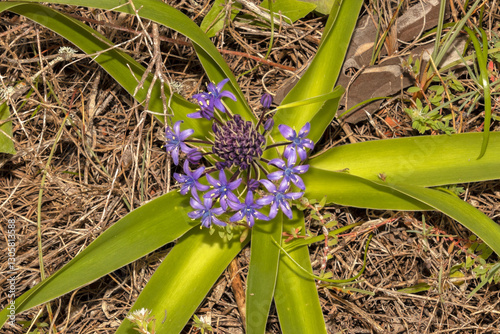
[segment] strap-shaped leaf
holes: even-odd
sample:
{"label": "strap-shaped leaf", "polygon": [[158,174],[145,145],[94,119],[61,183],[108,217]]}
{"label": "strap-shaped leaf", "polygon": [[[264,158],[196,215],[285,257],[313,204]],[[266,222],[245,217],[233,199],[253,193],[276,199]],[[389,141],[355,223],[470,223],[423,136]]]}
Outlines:
{"label": "strap-shaped leaf", "polygon": [[495,252],[500,256],[500,225],[496,223],[480,211],[473,206],[459,198],[439,190],[423,188],[418,186],[411,185],[391,184],[389,182],[386,186],[406,194],[426,204],[456,220],[478,236],[481,239]]}
{"label": "strap-shaped leaf", "polygon": [[274,245],[273,240],[279,242],[281,238],[283,220],[283,216],[280,212],[276,218],[268,222],[262,221],[255,224],[252,231],[251,256],[248,273],[246,299],[246,307],[247,311],[246,326],[248,334],[265,332],[270,307],[275,289],[280,251],[279,248]]}
{"label": "strap-shaped leaf", "polygon": [[481,159],[477,160],[478,149],[483,139],[483,133],[470,133],[450,135],[426,136],[381,140],[345,145],[332,148],[322,155],[310,160],[311,170],[321,169],[327,171],[336,171],[348,168],[349,174],[359,176],[369,180],[380,181],[379,174],[383,174],[388,183],[409,184],[423,186],[436,186],[440,185],[500,179],[500,132],[491,132],[490,137],[489,148]]}
{"label": "strap-shaped leaf", "polygon": [[388,210],[432,210],[431,207],[419,201],[396,190],[385,187],[361,177],[344,172],[321,170],[323,169],[310,168],[308,172],[301,176],[306,186],[306,191],[305,196],[310,199],[320,199],[327,195],[327,201],[342,205],[367,208]]}
{"label": "strap-shaped leaf", "polygon": [[[38,4],[1,3],[0,10],[9,10],[32,20],[54,31],[71,42],[87,54],[102,53],[95,60],[124,88],[132,95],[139,81],[145,71],[144,67],[128,55],[116,48],[110,49],[113,44],[95,30],[78,21],[59,12]],[[174,120],[182,119],[186,121],[186,125],[195,130],[196,135],[202,135],[208,133],[208,122],[190,119],[185,116],[195,111],[197,106],[185,100],[179,94],[174,94],[170,100],[170,106],[175,111]],[[159,80],[152,91],[150,100],[149,109],[163,115],[163,108],[160,93]],[[152,74],[145,82],[144,88],[138,91],[135,97],[141,104],[145,99],[152,80]],[[165,94],[170,94],[169,89],[165,85]],[[158,118],[163,121],[163,116]]]}
{"label": "strap-shaped leaf", "polygon": [[[230,78],[230,83],[225,88],[233,92],[239,101],[237,102],[227,99],[225,101],[233,112],[240,114],[249,120],[253,117],[249,107],[229,67],[211,41],[199,27],[188,17],[176,9],[160,1],[150,0],[134,0],[134,6],[138,11],[138,15],[143,18],[149,19],[177,31],[187,37],[194,43],[195,49],[202,64],[210,80],[218,82],[226,78]],[[125,1],[121,0],[57,0],[48,2],[52,3],[81,6],[95,8],[108,9],[135,15],[132,6]],[[47,2],[40,0],[27,0],[30,2]]]}
{"label": "strap-shaped leaf", "polygon": [[[180,237],[195,225],[188,217],[186,213],[190,211],[189,199],[176,192],[171,192],[156,199],[144,205],[128,214],[104,232],[80,253],[62,268],[15,300],[16,313],[18,313],[51,300],[91,282],[131,262]],[[5,323],[9,310],[5,308],[0,314],[0,327]]]}
{"label": "strap-shaped leaf", "polygon": [[[308,334],[316,334],[327,333],[317,290],[314,279],[308,276],[289,258],[285,255],[281,253],[275,296],[275,302],[280,322],[282,333],[287,334],[293,333]],[[309,256],[309,251],[307,246],[301,246],[288,253],[301,267],[306,269],[312,274],[312,269]],[[302,227],[302,234],[305,230],[305,226],[302,212],[294,209],[294,220],[285,219],[283,229],[288,232],[293,228]]]}
{"label": "strap-shaped leaf", "polygon": [[[328,27],[325,31],[318,51],[306,72],[294,87],[283,100],[282,104],[286,104],[326,94],[332,91],[336,82],[344,60],[362,3],[362,0],[355,0],[343,1],[337,0],[334,4],[332,8],[334,15],[329,18]],[[311,121],[321,108],[323,103],[316,103],[278,111],[275,116],[275,124],[286,124],[293,127],[300,128],[307,122]],[[281,138],[276,128],[272,135],[276,138]]]}
{"label": "strap-shaped leaf", "polygon": [[[237,237],[228,242],[222,240],[217,233],[210,235],[206,229],[194,228],[183,236],[170,252],[151,278],[133,306],[132,311],[144,308],[151,310],[156,320],[156,334],[180,333],[197,308],[231,260],[238,254],[248,241],[241,244]],[[132,327],[131,322],[125,319],[116,334],[137,333]]]}

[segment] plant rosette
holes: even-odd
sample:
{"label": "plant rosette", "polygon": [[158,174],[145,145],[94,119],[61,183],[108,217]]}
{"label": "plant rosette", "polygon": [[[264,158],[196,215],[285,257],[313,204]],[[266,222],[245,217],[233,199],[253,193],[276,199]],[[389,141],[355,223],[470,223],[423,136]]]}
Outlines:
{"label": "plant rosette", "polygon": [[[190,204],[194,210],[188,213],[189,218],[201,220],[202,227],[212,228],[212,224],[220,226],[231,224],[238,224],[243,221],[249,227],[253,227],[257,219],[267,221],[276,217],[280,211],[292,220],[291,201],[301,198],[305,190],[305,185],[300,175],[306,173],[310,166],[302,164],[308,158],[308,150],[314,149],[314,144],[307,136],[310,130],[310,123],[306,123],[298,133],[287,125],[279,124],[279,131],[286,141],[268,144],[269,135],[274,123],[272,117],[264,120],[272,103],[272,98],[268,93],[261,97],[262,110],[261,115],[256,125],[251,121],[245,121],[240,115],[232,113],[223,103],[223,98],[237,99],[231,92],[222,90],[229,79],[224,79],[219,84],[208,83],[208,91],[193,95],[199,105],[199,110],[186,116],[193,118],[204,118],[212,122],[210,137],[203,140],[189,138],[195,131],[191,129],[181,130],[182,121],[178,121],[172,126],[166,126],[166,149],[170,154],[174,163],[178,166],[180,154],[184,154],[186,158],[183,164],[183,173],[174,173],[174,177],[180,185],[182,195],[191,194]],[[280,157],[269,160],[263,157],[264,151],[284,146]],[[223,214],[231,214],[227,222],[217,217]],[[199,164],[202,160],[213,163],[209,168]],[[208,184],[202,184],[199,179],[205,176]],[[267,171],[274,166],[275,172]],[[269,209],[267,214],[260,212]],[[202,143],[203,149],[197,146]]]}

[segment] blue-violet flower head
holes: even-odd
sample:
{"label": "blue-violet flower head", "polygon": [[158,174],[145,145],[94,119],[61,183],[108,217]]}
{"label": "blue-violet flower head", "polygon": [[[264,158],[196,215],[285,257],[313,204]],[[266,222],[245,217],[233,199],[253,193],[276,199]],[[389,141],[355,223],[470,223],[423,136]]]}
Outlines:
{"label": "blue-violet flower head", "polygon": [[311,139],[304,138],[309,134],[310,128],[310,123],[308,122],[300,130],[298,136],[295,130],[288,126],[283,124],[279,125],[279,130],[284,137],[291,142],[285,149],[283,156],[288,159],[291,154],[295,154],[295,151],[297,151],[301,160],[306,160],[307,154],[305,148],[314,149],[314,144]]}
{"label": "blue-violet flower head", "polygon": [[219,198],[221,206],[224,210],[228,210],[228,201],[238,203],[239,201],[236,195],[232,192],[240,186],[242,179],[238,179],[232,182],[228,182],[225,174],[224,170],[219,170],[219,178],[218,180],[214,178],[208,174],[206,176],[208,181],[214,188],[202,196],[205,198]]}
{"label": "blue-violet flower head", "polygon": [[185,195],[190,189],[193,196],[197,196],[196,190],[205,191],[209,189],[209,186],[201,184],[198,180],[204,172],[205,167],[200,167],[193,172],[189,169],[189,161],[185,159],[184,163],[183,168],[185,174],[174,173],[174,177],[181,185],[181,189],[180,194]]}
{"label": "blue-violet flower head", "polygon": [[289,219],[292,219],[292,212],[289,201],[297,199],[301,197],[305,193],[301,192],[293,192],[285,193],[288,189],[287,185],[282,182],[278,188],[270,181],[265,179],[260,181],[267,189],[270,194],[261,198],[256,201],[256,203],[263,206],[271,204],[269,218],[275,218],[278,212],[278,206]]}
{"label": "blue-violet flower head", "polygon": [[251,121],[244,121],[240,115],[234,115],[233,118],[222,125],[217,124],[213,126],[214,134],[214,144],[212,148],[213,153],[222,160],[216,163],[217,169],[230,168],[234,165],[238,167],[242,170],[246,170],[252,164],[254,160],[258,160],[262,155],[263,151],[262,147],[265,143],[265,137],[257,131]]}
{"label": "blue-violet flower head", "polygon": [[228,225],[214,216],[216,215],[220,215],[226,211],[221,208],[212,208],[213,198],[203,198],[203,204],[196,193],[190,198],[190,204],[196,211],[189,212],[188,216],[193,219],[197,219],[201,218],[202,226],[209,228],[212,223],[222,226]]}
{"label": "blue-violet flower head", "polygon": [[231,208],[239,211],[231,217],[230,220],[232,222],[240,221],[245,217],[249,227],[251,227],[255,224],[255,219],[265,220],[269,220],[270,218],[263,214],[258,211],[257,210],[263,207],[253,201],[253,192],[248,190],[244,203],[230,203]]}
{"label": "blue-violet flower head", "polygon": [[226,78],[220,82],[216,85],[212,84],[214,83],[209,83],[207,87],[209,93],[208,93],[211,104],[216,108],[222,112],[226,111],[225,107],[221,101],[223,97],[226,97],[231,99],[236,102],[236,98],[233,93],[232,93],[228,91],[222,91],[223,86],[230,80]]}
{"label": "blue-violet flower head", "polygon": [[287,161],[286,165],[284,160],[278,158],[272,159],[268,164],[273,165],[281,169],[280,171],[276,171],[268,174],[268,179],[273,181],[282,180],[280,185],[286,184],[288,187],[290,181],[302,190],[305,190],[305,185],[302,179],[296,174],[301,174],[305,173],[309,169],[309,165],[303,165],[295,166],[296,160],[296,154],[291,154]]}

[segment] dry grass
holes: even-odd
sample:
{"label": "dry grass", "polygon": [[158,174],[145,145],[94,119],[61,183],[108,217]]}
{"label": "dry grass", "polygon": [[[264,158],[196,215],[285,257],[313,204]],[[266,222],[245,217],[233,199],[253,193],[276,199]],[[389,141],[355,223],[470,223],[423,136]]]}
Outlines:
{"label": "dry grass", "polygon": [[[37,219],[41,218],[43,254],[46,275],[53,274],[117,220],[144,203],[176,188],[170,175],[176,170],[163,150],[163,125],[141,107],[95,63],[84,57],[70,64],[61,64],[45,69],[39,79],[29,84],[31,94],[25,93],[11,103],[17,156],[1,156],[0,165],[1,250],[6,249],[6,220],[16,219],[18,277],[17,294],[23,293],[40,281],[37,241]],[[380,212],[342,207],[329,207],[341,225],[363,220],[358,232],[339,238],[339,243],[331,249],[327,269],[337,278],[350,278],[361,268],[365,240],[362,231],[372,228],[376,233],[370,246],[367,268],[362,281],[357,287],[374,292],[374,297],[356,293],[346,295],[322,286],[318,290],[330,333],[500,333],[500,291],[498,285],[488,284],[469,300],[467,296],[478,283],[471,271],[463,271],[465,277],[459,281],[448,276],[451,267],[464,261],[470,232],[445,216],[437,213],[410,213]],[[18,320],[31,320],[38,316],[38,323],[50,323],[52,331],[44,327],[41,332],[78,333],[113,333],[171,246],[167,245],[155,252],[51,303],[52,317],[40,306],[18,315]],[[309,16],[291,27],[280,29],[270,59],[274,64],[265,64],[237,80],[251,105],[256,106],[264,90],[275,92],[313,57],[318,47],[325,19]],[[59,47],[69,43],[50,31],[16,15],[3,13],[0,19],[0,70],[4,86],[25,80],[45,67]],[[334,120],[326,134],[324,145],[374,140],[386,136],[406,136],[415,134],[399,100],[383,106],[370,122],[351,125]],[[186,98],[202,88],[206,78],[193,50],[182,36],[160,26],[163,72]],[[98,10],[52,6],[86,22],[126,50],[146,67],[151,61],[143,35],[137,38],[135,18]],[[235,74],[240,74],[260,63],[254,59],[267,52],[269,32],[253,29],[244,23],[226,27],[224,35],[214,39]],[[223,274],[196,313],[210,318],[217,333],[244,333],[231,283],[235,279],[231,271]],[[465,198],[497,222],[500,218],[500,182],[493,181],[465,185]],[[199,23],[209,9],[207,0],[200,3],[188,0],[172,4]],[[235,263],[245,284],[249,255],[248,247],[240,255]],[[319,270],[323,254],[323,245],[313,245],[310,250],[314,269]],[[433,286],[429,291],[417,294],[401,293],[397,289],[414,286],[418,282]],[[276,311],[272,308],[267,330],[272,333],[280,333]],[[0,286],[6,286],[6,252],[0,255]],[[41,217],[37,216],[37,203],[44,169],[47,177],[43,191]],[[468,131],[476,131],[482,120],[473,117],[466,119]],[[423,216],[427,226],[434,228],[432,235],[413,233],[408,230],[423,231]],[[499,18],[497,11],[487,11],[485,22]],[[396,129],[385,122],[386,115],[400,123]],[[191,323],[185,327],[185,333],[197,333]],[[55,152],[46,170],[50,151],[55,144]],[[312,233],[322,233],[318,226],[310,224]],[[3,308],[8,299],[5,291],[0,298]],[[6,333],[19,333],[28,331],[19,327]],[[56,142],[56,132],[63,127],[61,139]],[[64,115],[69,112],[69,119],[64,122]]]}

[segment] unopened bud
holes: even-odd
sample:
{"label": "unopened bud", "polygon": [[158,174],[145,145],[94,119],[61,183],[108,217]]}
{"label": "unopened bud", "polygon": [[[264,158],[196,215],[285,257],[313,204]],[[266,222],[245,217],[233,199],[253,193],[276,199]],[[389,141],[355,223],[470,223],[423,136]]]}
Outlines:
{"label": "unopened bud", "polygon": [[261,97],[260,101],[261,105],[266,109],[268,109],[270,108],[273,101],[273,97],[270,94],[266,93]]}
{"label": "unopened bud", "polygon": [[270,118],[265,122],[264,127],[265,131],[269,131],[273,128],[274,124],[274,122],[273,118]]}
{"label": "unopened bud", "polygon": [[247,185],[250,191],[254,191],[258,188],[260,184],[258,180],[254,179],[251,179],[249,180]]}
{"label": "unopened bud", "polygon": [[196,148],[192,148],[191,150],[187,152],[187,157],[190,163],[195,164],[199,162],[199,159],[200,161],[202,157],[202,153],[197,149]]}

